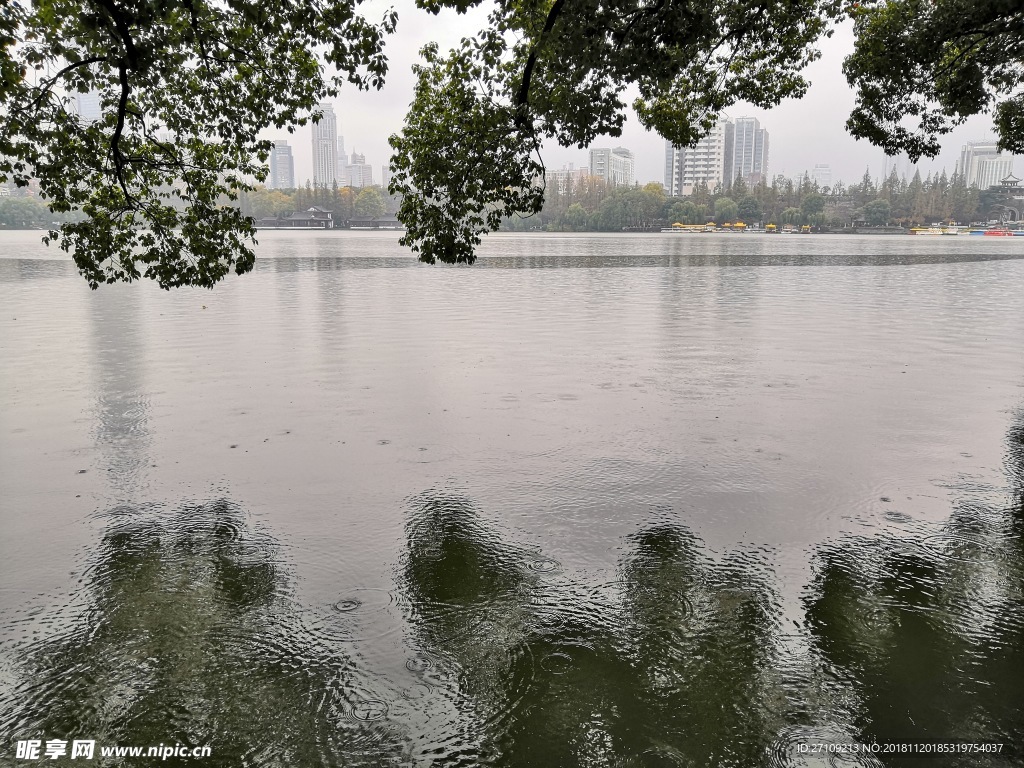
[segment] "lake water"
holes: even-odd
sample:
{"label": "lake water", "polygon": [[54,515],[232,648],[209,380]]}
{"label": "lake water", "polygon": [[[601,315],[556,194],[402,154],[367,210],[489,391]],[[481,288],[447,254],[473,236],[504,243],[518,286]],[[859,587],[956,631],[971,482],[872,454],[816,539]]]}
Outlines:
{"label": "lake water", "polygon": [[[0,233],[0,762],[18,766],[17,741],[95,740],[98,764],[151,765],[161,761],[99,759],[100,746],[209,745],[209,759],[171,758],[165,765],[250,766],[1012,766],[1024,759],[1024,239],[722,235],[492,235],[473,268],[422,266],[398,246],[395,233],[262,233],[255,272],[206,290],[161,291],[147,284],[89,289],[72,266],[38,245],[39,233]],[[950,741],[1003,752],[905,759],[910,749],[951,749]],[[861,742],[896,752],[853,753]]]}

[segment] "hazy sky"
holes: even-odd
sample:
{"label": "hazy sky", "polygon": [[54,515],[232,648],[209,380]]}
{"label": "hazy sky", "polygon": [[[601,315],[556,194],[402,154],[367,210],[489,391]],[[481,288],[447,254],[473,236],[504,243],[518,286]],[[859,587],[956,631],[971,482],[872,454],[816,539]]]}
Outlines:
{"label": "hazy sky", "polygon": [[[739,103],[728,111],[730,117],[755,116],[770,133],[769,173],[795,176],[821,162],[832,166],[833,180],[858,181],[867,166],[876,177],[897,163],[900,171],[914,172],[906,159],[886,158],[882,151],[863,141],[854,141],[843,128],[853,104],[853,94],[840,71],[843,58],[852,50],[852,22],[839,26],[832,38],[821,41],[822,58],[805,71],[812,87],[802,100],[790,100],[769,111]],[[414,80],[410,68],[423,44],[436,39],[444,50],[485,24],[486,8],[477,8],[462,17],[450,11],[436,17],[416,9],[411,0],[398,0],[394,4],[399,14],[399,25],[387,48],[391,66],[387,84],[382,90],[365,93],[347,86],[335,102],[340,132],[345,138],[346,152],[359,151],[374,168],[374,183],[381,182],[381,169],[391,155],[387,137],[401,129],[402,119],[411,99]],[[635,152],[637,182],[663,181],[664,143],[660,137],[642,129],[631,110],[622,137],[600,139],[593,146],[624,146]],[[986,115],[973,118],[944,139],[942,153],[934,160],[924,160],[919,164],[922,174],[945,167],[952,174],[963,142],[991,138],[991,120]],[[301,184],[312,175],[311,152],[311,129],[308,125],[290,136],[270,136],[289,139],[296,159],[296,181]],[[562,148],[554,144],[545,149],[544,158],[549,168],[559,168],[568,162],[587,165],[587,149]],[[372,0],[361,7],[369,19],[377,18],[392,3]],[[1016,158],[1015,174],[1024,175],[1022,158]]]}

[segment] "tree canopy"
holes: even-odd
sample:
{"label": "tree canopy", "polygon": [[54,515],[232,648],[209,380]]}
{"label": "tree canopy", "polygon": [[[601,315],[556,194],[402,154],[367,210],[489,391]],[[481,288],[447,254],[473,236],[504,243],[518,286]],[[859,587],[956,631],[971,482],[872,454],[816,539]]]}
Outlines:
{"label": "tree canopy", "polygon": [[1024,6],[1017,0],[871,0],[853,6],[856,38],[855,52],[843,63],[846,77],[857,93],[856,106],[846,126],[854,136],[867,139],[893,155],[904,151],[916,162],[922,155],[935,156],[940,148],[939,139],[970,116],[992,110],[1001,148],[1012,153],[1024,153]]}
{"label": "tree canopy", "polygon": [[[640,94],[632,103],[641,123],[677,145],[691,144],[708,132],[724,109],[741,100],[768,108],[784,98],[803,95],[808,85],[799,72],[819,55],[814,45],[840,10],[833,0],[710,0],[698,4],[636,0],[560,0],[538,3],[521,0],[498,0],[486,28],[444,55],[435,44],[423,49],[424,63],[416,67],[418,86],[402,133],[391,138],[394,151],[391,190],[404,196],[399,215],[407,228],[403,241],[426,262],[472,262],[480,236],[514,213],[537,213],[543,204],[542,142],[551,139],[562,145],[585,147],[600,135],[620,136],[625,117],[624,90],[631,85]],[[429,10],[467,7],[473,0],[422,0]]]}
{"label": "tree canopy", "polygon": [[[402,239],[424,262],[472,262],[480,237],[513,215],[538,213],[544,202],[543,142],[584,148],[601,135],[619,136],[626,117],[628,91],[640,123],[678,145],[693,144],[708,132],[725,109],[740,101],[766,108],[807,91],[802,69],[819,56],[816,44],[844,12],[854,16],[858,45],[843,67],[859,98],[848,129],[894,153],[935,154],[940,136],[969,115],[994,108],[1001,144],[1010,151],[1024,151],[1021,47],[1024,13],[1015,0],[873,0],[844,7],[842,0],[496,0],[485,27],[447,52],[434,43],[423,48],[412,105],[401,132],[392,137],[392,193],[402,199],[398,215],[408,229]],[[398,21],[391,10],[375,21],[358,14],[360,0],[75,0],[21,1],[0,4],[0,179],[24,186],[34,179],[60,226],[47,236],[72,255],[90,285],[149,277],[165,288],[186,284],[211,286],[233,270],[239,274],[253,268],[254,221],[242,207],[228,204],[265,177],[270,143],[258,138],[266,128],[291,129],[320,118],[316,106],[347,81],[363,89],[381,86],[387,69],[383,43]],[[648,220],[643,206],[616,197],[603,219]],[[99,93],[101,117],[86,121],[73,106],[76,95]],[[416,0],[424,10],[464,12],[481,0]],[[742,190],[734,193],[751,217],[755,212]]]}
{"label": "tree canopy", "polygon": [[[83,211],[88,218],[64,225],[48,236],[71,254],[90,285],[148,276],[165,288],[186,284],[212,286],[233,268],[240,273],[252,269],[254,222],[236,207],[221,204],[265,176],[270,143],[257,137],[267,127],[290,128],[318,118],[314,107],[347,80],[361,88],[380,87],[387,69],[382,43],[397,21],[390,11],[376,25],[356,13],[356,2],[226,0],[41,0],[0,4],[0,178],[24,187],[33,179],[53,212]],[[96,121],[85,120],[74,106],[76,94],[98,93],[102,116]]]}

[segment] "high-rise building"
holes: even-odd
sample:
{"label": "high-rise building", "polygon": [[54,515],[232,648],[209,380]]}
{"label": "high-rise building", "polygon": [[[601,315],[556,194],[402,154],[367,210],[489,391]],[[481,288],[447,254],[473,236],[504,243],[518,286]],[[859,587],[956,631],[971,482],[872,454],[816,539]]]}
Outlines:
{"label": "high-rise building", "polygon": [[959,174],[963,175],[967,186],[976,186],[981,189],[986,189],[990,186],[996,185],[1004,178],[1012,173],[1013,165],[1013,156],[1000,152],[995,142],[970,142],[962,146],[961,156],[957,168]]}
{"label": "high-rise building", "polygon": [[629,150],[622,147],[611,149],[603,148],[591,149],[589,155],[589,175],[605,180],[610,185],[632,186],[634,182],[635,170],[635,161],[633,153]]}
{"label": "high-rise building", "polygon": [[312,132],[313,166],[313,186],[330,187],[339,179],[337,157],[337,120],[332,105],[328,103],[323,103],[317,106],[322,114],[320,121],[313,125]]}
{"label": "high-rise building", "polygon": [[665,144],[665,159],[664,182],[663,184],[666,194],[670,196],[677,196],[681,194],[680,189],[682,181],[682,170],[681,166],[683,158],[682,151],[678,148],[670,141],[666,139]]}
{"label": "high-rise building", "polygon": [[270,170],[269,189],[295,189],[294,170],[294,160],[291,147],[286,140],[275,141],[270,155]]}
{"label": "high-rise building", "polygon": [[737,178],[741,178],[749,184],[756,184],[768,177],[768,160],[769,138],[767,130],[760,127],[759,120],[751,117],[740,117],[735,120],[733,131],[733,147],[731,168],[726,176],[726,185],[730,187]]}
{"label": "high-rise building", "polygon": [[100,102],[100,96],[98,92],[92,91],[85,93],[80,93],[76,95],[76,106],[79,117],[86,122],[93,122],[97,121],[101,118],[102,114]]}
{"label": "high-rise building", "polygon": [[811,177],[815,184],[821,189],[830,188],[832,184],[832,172],[829,164],[815,164],[811,173]]}
{"label": "high-rise building", "polygon": [[343,185],[358,188],[373,186],[373,179],[372,166],[367,163],[364,155],[353,152],[348,162],[344,165],[343,181]]}
{"label": "high-rise building", "polygon": [[977,186],[981,189],[986,189],[992,186],[998,186],[1003,179],[1011,175],[1013,170],[1013,157],[1008,155],[1002,155],[993,157],[984,157],[976,160],[977,172]]}
{"label": "high-rise building", "polygon": [[665,186],[666,193],[671,196],[688,195],[692,193],[693,189],[703,183],[712,191],[726,187],[730,181],[727,176],[733,165],[734,125],[729,119],[720,119],[709,133],[692,147],[678,147],[666,141]]}

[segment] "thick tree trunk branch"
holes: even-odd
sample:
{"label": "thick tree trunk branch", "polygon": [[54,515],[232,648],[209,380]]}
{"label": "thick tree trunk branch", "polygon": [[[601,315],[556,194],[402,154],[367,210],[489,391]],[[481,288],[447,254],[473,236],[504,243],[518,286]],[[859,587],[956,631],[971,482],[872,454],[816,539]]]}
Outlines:
{"label": "thick tree trunk branch", "polygon": [[119,78],[121,89],[117,110],[117,120],[114,132],[111,137],[110,149],[115,170],[115,175],[128,203],[133,199],[128,189],[124,171],[125,163],[125,157],[121,150],[120,143],[123,133],[125,121],[128,110],[127,106],[131,90],[128,75],[127,65],[122,62],[119,66]]}
{"label": "thick tree trunk branch", "polygon": [[133,68],[137,67],[139,59],[138,52],[131,34],[131,30],[125,13],[118,9],[112,0],[97,0],[98,5],[107,13],[114,25],[117,35],[124,46],[125,54],[128,64]]}
{"label": "thick tree trunk branch", "polygon": [[540,52],[546,44],[553,28],[565,5],[565,0],[556,0],[550,10],[538,40],[531,49],[524,70],[521,82],[515,98],[515,103],[520,112],[516,119],[518,123],[522,118],[521,111],[528,105],[529,93],[533,73]]}

